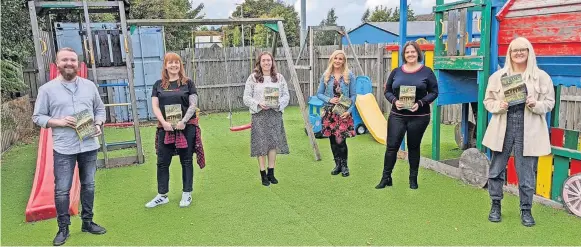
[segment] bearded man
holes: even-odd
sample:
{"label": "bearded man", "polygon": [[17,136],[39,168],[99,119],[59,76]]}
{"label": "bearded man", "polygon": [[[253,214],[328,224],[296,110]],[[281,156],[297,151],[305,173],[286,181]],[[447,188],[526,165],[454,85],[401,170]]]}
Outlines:
{"label": "bearded man", "polygon": [[[79,65],[78,56],[72,48],[62,48],[57,53],[56,62],[60,75],[54,79],[46,83],[39,88],[32,119],[34,123],[43,128],[52,128],[55,187],[55,204],[57,213],[58,231],[53,241],[54,246],[63,245],[69,237],[70,214],[69,216],[70,192],[76,163],[78,163],[79,177],[81,185],[82,223],[81,231],[96,234],[104,234],[107,230],[93,222],[93,209],[95,190],[95,179],[97,155],[99,147],[97,138],[101,133],[103,124],[106,119],[105,108],[95,84],[91,81],[77,76]],[[93,133],[86,138],[80,138],[76,126],[77,120],[74,115],[84,111],[90,117],[95,126]]]}

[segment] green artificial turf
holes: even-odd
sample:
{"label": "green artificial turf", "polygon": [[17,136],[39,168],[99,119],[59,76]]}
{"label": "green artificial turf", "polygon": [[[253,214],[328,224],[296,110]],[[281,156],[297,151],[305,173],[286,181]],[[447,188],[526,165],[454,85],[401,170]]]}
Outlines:
{"label": "green artificial turf", "polygon": [[[315,161],[298,108],[292,106],[284,114],[291,155],[278,156],[276,174],[280,184],[262,187],[256,159],[249,157],[250,131],[229,132],[227,114],[202,115],[201,122],[207,165],[202,171],[195,163],[193,202],[189,208],[178,208],[181,192],[181,169],[177,156],[172,162],[170,184],[170,203],[149,210],[143,206],[156,195],[156,159],[153,143],[154,127],[143,127],[141,131],[146,159],[145,164],[128,167],[98,170],[96,178],[95,221],[109,230],[102,237],[80,232],[80,220],[78,216],[72,216],[71,236],[66,245],[577,245],[581,244],[581,219],[563,211],[536,204],[532,209],[538,225],[531,228],[523,227],[520,223],[517,197],[506,194],[503,203],[503,223],[488,223],[489,198],[486,190],[474,188],[459,181],[422,168],[419,173],[419,190],[410,190],[408,186],[408,163],[398,160],[394,173],[394,186],[383,190],[374,189],[381,176],[385,147],[374,141],[368,133],[348,140],[351,177],[331,176],[330,171],[334,166],[328,140],[318,139],[323,161]],[[32,185],[35,170],[37,145],[16,145],[3,155],[1,169],[1,245],[50,245],[57,230],[55,219],[26,224],[24,213]],[[462,152],[455,147],[452,126],[442,126],[442,159],[455,158]],[[132,129],[120,129],[106,128],[107,142],[133,139]],[[234,113],[234,125],[240,125],[249,122],[249,112]],[[422,145],[422,155],[430,157],[430,128]],[[133,154],[133,149],[111,152],[112,157]]]}

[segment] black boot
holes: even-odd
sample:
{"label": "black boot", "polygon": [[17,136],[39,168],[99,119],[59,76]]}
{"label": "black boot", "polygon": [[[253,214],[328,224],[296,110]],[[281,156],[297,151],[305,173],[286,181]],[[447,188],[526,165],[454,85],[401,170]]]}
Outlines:
{"label": "black boot", "polygon": [[59,246],[64,244],[69,237],[70,235],[68,226],[59,226],[59,230],[56,235],[53,241],[53,245],[55,246]]}
{"label": "black boot", "polygon": [[335,166],[331,172],[331,175],[339,175],[337,174],[341,173],[341,166],[342,168],[341,162],[339,158],[334,158],[336,166],[335,164]]}
{"label": "black boot", "polygon": [[491,208],[488,219],[492,222],[500,222],[501,220],[501,201],[499,200],[494,200],[493,199]]}
{"label": "black boot", "polygon": [[278,182],[278,181],[274,176],[274,168],[268,168],[268,170],[267,177],[270,182],[270,183],[275,184],[279,183]]}
{"label": "black boot", "polygon": [[347,163],[347,159],[345,158],[341,158],[341,172],[343,177],[347,177],[351,174],[350,173]]}
{"label": "black boot", "polygon": [[270,185],[270,181],[268,180],[267,175],[265,170],[261,170],[260,172],[262,181],[262,183],[264,186],[268,186]]}
{"label": "black boot", "polygon": [[88,232],[94,234],[104,234],[106,233],[106,229],[91,221],[86,221],[88,222],[83,222],[81,230],[83,232]]}
{"label": "black boot", "polygon": [[418,189],[417,176],[410,176],[409,179],[410,189]]}
{"label": "black boot", "polygon": [[533,217],[530,209],[528,210],[521,210],[521,222],[524,226],[529,227],[531,227],[535,225],[535,221]]}
{"label": "black boot", "polygon": [[381,180],[379,184],[374,188],[378,189],[382,189],[386,187],[387,186],[392,186],[392,180],[391,175],[384,175]]}

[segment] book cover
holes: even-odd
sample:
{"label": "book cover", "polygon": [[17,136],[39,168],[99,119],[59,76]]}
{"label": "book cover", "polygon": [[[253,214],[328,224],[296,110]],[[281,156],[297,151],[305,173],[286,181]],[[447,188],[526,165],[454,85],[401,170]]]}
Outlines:
{"label": "book cover", "polygon": [[501,78],[501,83],[503,87],[505,97],[505,101],[511,106],[523,103],[525,103],[527,94],[526,91],[526,86],[520,74],[516,74],[518,75],[506,76]]}
{"label": "book cover", "polygon": [[352,102],[350,98],[343,95],[342,94],[339,98],[339,102],[334,106],[332,111],[336,114],[340,115],[347,111],[350,106],[351,106]]}
{"label": "book cover", "polygon": [[84,110],[73,115],[73,116],[76,120],[76,124],[75,129],[78,135],[80,140],[82,141],[92,137],[97,131],[94,122],[93,118],[93,114],[91,111],[90,113],[88,109]]}
{"label": "book cover", "polygon": [[165,117],[167,122],[171,123],[173,127],[175,127],[179,121],[183,118],[182,114],[181,105],[179,104],[174,104],[172,105],[166,105],[165,108]]}
{"label": "book cover", "polygon": [[279,88],[277,87],[265,87],[264,92],[265,101],[265,105],[270,108],[278,108],[279,106]]}
{"label": "book cover", "polygon": [[411,109],[415,103],[416,87],[414,86],[400,86],[399,100],[404,104],[403,109]]}

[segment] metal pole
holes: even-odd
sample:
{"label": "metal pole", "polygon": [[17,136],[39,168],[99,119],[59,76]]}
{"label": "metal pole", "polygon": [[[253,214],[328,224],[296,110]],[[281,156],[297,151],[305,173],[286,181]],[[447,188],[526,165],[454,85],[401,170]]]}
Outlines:
{"label": "metal pole", "polygon": [[[241,29],[241,34],[242,38],[241,40],[243,49],[245,46],[245,40],[244,29],[244,25],[241,25],[242,31]],[[241,9],[241,18],[244,18],[243,13],[243,7],[244,6],[240,5]]]}
{"label": "metal pole", "polygon": [[[399,33],[400,53],[398,54],[404,54],[403,47],[407,39],[407,0],[400,0],[400,10],[399,29]],[[401,66],[404,62],[405,61],[399,60],[399,65]]]}
{"label": "metal pole", "polygon": [[301,25],[300,38],[301,43],[300,46],[303,46],[305,42],[306,32],[307,34],[306,21],[306,0],[301,0],[301,8],[300,21]]}

